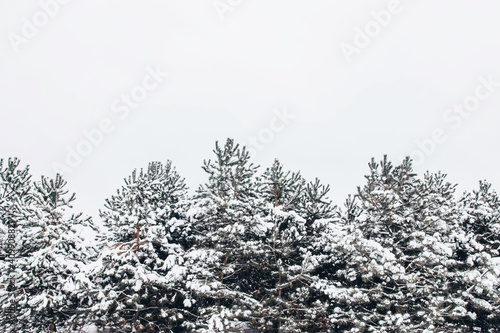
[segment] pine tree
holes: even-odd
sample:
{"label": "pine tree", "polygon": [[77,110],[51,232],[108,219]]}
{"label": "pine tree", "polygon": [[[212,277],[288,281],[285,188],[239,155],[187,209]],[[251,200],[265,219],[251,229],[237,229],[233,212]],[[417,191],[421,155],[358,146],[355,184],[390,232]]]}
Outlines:
{"label": "pine tree", "polygon": [[187,227],[184,219],[183,204],[186,193],[186,184],[168,161],[165,165],[159,162],[151,162],[146,170],[135,171],[125,180],[125,184],[116,194],[106,201],[105,208],[100,214],[109,231],[104,241],[101,256],[92,269],[92,280],[96,285],[97,303],[92,309],[95,315],[95,321],[102,327],[133,329],[140,331],[158,331],[168,329],[179,330],[185,318],[191,316],[189,294],[182,288],[187,269],[184,260],[184,238],[180,237]]}
{"label": "pine tree", "polygon": [[267,250],[260,260],[271,270],[271,278],[260,292],[258,300],[262,303],[263,307],[258,314],[259,319],[257,327],[262,331],[296,332],[309,331],[318,331],[322,326],[325,315],[325,308],[313,304],[315,295],[309,286],[313,279],[312,272],[317,268],[311,259],[314,251],[311,246],[313,240],[318,235],[314,234],[324,227],[317,222],[322,219],[326,219],[332,216],[334,208],[326,198],[329,188],[320,184],[319,179],[312,183],[308,183],[297,173],[285,172],[279,161],[275,160],[274,164],[264,172],[260,179],[260,192],[264,199],[265,214],[264,221],[269,226],[266,236],[263,241]]}
{"label": "pine tree", "polygon": [[333,327],[338,330],[391,332],[399,330],[422,331],[443,330],[449,332],[461,332],[478,324],[478,307],[494,309],[494,304],[486,302],[497,297],[491,293],[481,299],[473,296],[470,291],[476,289],[485,279],[479,281],[479,272],[488,272],[488,267],[481,264],[473,270],[466,269],[465,264],[477,247],[462,231],[458,223],[461,212],[454,197],[455,186],[445,181],[446,176],[440,173],[434,174],[426,173],[421,181],[415,177],[409,158],[400,165],[394,168],[385,156],[380,165],[372,160],[366,185],[358,190],[360,206],[348,202],[346,216],[342,219],[347,222],[344,234],[329,251],[339,259],[327,280],[318,282],[316,286],[332,299],[332,312],[330,319]]}
{"label": "pine tree", "polygon": [[[1,300],[6,300],[10,292],[15,289],[15,278],[16,260],[19,255],[19,224],[27,213],[25,209],[31,199],[31,177],[28,166],[23,169],[19,168],[20,160],[16,158],[10,158],[6,161],[0,158],[0,268],[2,272],[0,294]],[[7,325],[15,325],[18,313],[17,303],[4,301],[2,304],[1,322],[3,327],[10,327]]]}
{"label": "pine tree", "polygon": [[[192,241],[194,246],[188,255],[191,259],[189,285],[197,297],[196,302],[202,307],[197,325],[199,329],[211,329],[220,332],[230,329],[242,328],[249,319],[249,313],[257,303],[251,296],[254,291],[260,289],[267,271],[258,261],[263,252],[261,239],[266,231],[261,229],[257,201],[257,186],[255,180],[256,167],[249,162],[249,154],[245,147],[241,147],[229,138],[222,148],[217,141],[214,152],[216,157],[212,160],[205,161],[203,168],[208,175],[208,182],[199,188],[192,202],[188,215],[193,227]],[[206,322],[212,323],[206,328]]]}
{"label": "pine tree", "polygon": [[[328,276],[332,281],[328,283],[319,283],[318,287],[331,297],[333,310],[330,319],[335,329],[356,331],[373,330],[384,332],[399,329],[417,329],[413,317],[417,315],[415,308],[419,308],[419,302],[408,293],[408,298],[403,297],[407,285],[416,280],[419,274],[406,269],[419,261],[414,257],[421,252],[410,249],[413,237],[420,235],[418,225],[426,221],[416,213],[423,209],[419,205],[418,181],[413,173],[410,160],[406,158],[400,166],[395,167],[384,157],[380,164],[372,160],[370,164],[370,174],[366,176],[367,184],[363,187],[358,188],[359,206],[352,201],[346,203],[348,211],[343,219],[346,223],[343,237],[338,240],[338,245],[330,248],[332,255],[340,259],[334,263],[334,276]],[[423,288],[427,287],[425,282]]]}
{"label": "pine tree", "polygon": [[7,241],[9,228],[14,235],[18,222],[27,214],[24,209],[32,199],[31,195],[31,177],[28,166],[23,169],[19,169],[20,160],[16,158],[10,158],[6,161],[0,158],[0,246],[1,244],[0,255],[4,259],[7,255]]}
{"label": "pine tree", "polygon": [[463,303],[454,308],[455,317],[466,323],[471,330],[491,331],[492,329],[500,327],[500,261],[499,257],[500,243],[500,201],[496,192],[491,188],[491,184],[485,181],[480,181],[479,188],[471,193],[467,192],[462,196],[459,203],[462,210],[460,221],[461,232],[457,233],[457,259],[461,264],[461,270],[454,274],[455,285],[460,286],[463,291],[459,296]]}
{"label": "pine tree", "polygon": [[83,273],[87,257],[93,251],[85,245],[84,239],[80,234],[83,227],[92,227],[92,220],[83,218],[81,214],[69,214],[70,203],[75,199],[75,195],[67,196],[66,181],[58,174],[55,179],[50,179],[44,176],[30,188],[32,200],[28,201],[28,205],[21,208],[26,216],[18,221],[18,228],[14,278],[15,284],[12,288],[2,294],[3,304],[12,303],[17,304],[17,321],[8,329],[16,331],[37,331],[43,328],[47,328],[51,325],[64,326],[76,320],[80,315],[79,306],[91,300],[82,296],[81,290],[86,288],[89,282]]}
{"label": "pine tree", "polygon": [[497,193],[491,188],[491,184],[486,181],[479,181],[479,190],[475,190],[471,193],[465,193],[461,199],[460,202],[464,210],[464,214],[461,221],[462,226],[466,232],[475,235],[478,242],[484,246],[484,251],[494,257],[500,256],[500,200]]}
{"label": "pine tree", "polygon": [[184,179],[180,177],[170,161],[164,163],[154,162],[149,163],[147,170],[141,169],[139,173],[135,169],[125,181],[125,186],[117,190],[117,194],[106,200],[105,209],[99,212],[104,224],[109,230],[108,241],[127,242],[137,238],[141,232],[137,233],[150,220],[153,224],[165,227],[183,218],[183,206],[187,191]]}

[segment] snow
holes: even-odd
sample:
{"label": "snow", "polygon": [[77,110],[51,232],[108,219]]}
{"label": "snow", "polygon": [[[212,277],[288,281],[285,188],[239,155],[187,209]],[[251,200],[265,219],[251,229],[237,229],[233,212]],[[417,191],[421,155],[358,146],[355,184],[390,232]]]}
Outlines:
{"label": "snow", "polygon": [[[426,174],[423,180],[410,175],[410,171],[402,167],[394,169],[383,163],[371,169],[371,175],[348,211],[331,205],[326,196],[329,190],[318,181],[308,183],[297,174],[279,173],[281,165],[277,162],[258,179],[254,178],[256,171],[229,150],[220,150],[224,158],[205,163],[210,179],[193,197],[187,196],[182,182],[173,178],[176,174],[165,172],[166,165],[155,163],[149,166],[148,171],[134,172],[120,190],[109,199],[101,215],[103,230],[95,230],[88,219],[71,216],[68,206],[48,214],[54,205],[39,198],[40,202],[29,204],[24,212],[28,217],[18,239],[28,250],[16,260],[17,287],[26,291],[16,295],[0,287],[0,298],[5,305],[16,301],[22,308],[22,317],[43,321],[43,311],[51,310],[71,313],[77,309],[84,314],[91,313],[96,325],[84,328],[95,331],[103,322],[117,327],[125,323],[132,326],[132,313],[140,313],[142,327],[149,325],[149,319],[169,321],[172,327],[199,332],[223,332],[250,327],[266,332],[279,325],[282,331],[324,331],[337,325],[344,331],[415,331],[430,332],[434,331],[459,332],[461,323],[476,327],[499,319],[500,258],[498,253],[499,205],[493,194],[484,191],[465,194],[457,200],[441,175]],[[8,230],[0,223],[0,232]],[[58,223],[54,223],[53,216],[58,216]],[[3,274],[0,284],[6,285]],[[223,165],[228,160],[235,165]],[[482,235],[474,230],[486,230]]]}

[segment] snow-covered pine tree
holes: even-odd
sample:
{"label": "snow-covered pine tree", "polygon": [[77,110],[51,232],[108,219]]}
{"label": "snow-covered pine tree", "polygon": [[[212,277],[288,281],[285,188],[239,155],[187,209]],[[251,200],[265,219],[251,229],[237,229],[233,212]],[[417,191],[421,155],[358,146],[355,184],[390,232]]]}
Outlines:
{"label": "snow-covered pine tree", "polygon": [[202,332],[225,332],[231,329],[242,329],[251,319],[251,311],[258,304],[252,297],[266,282],[269,272],[260,262],[260,258],[265,252],[261,239],[266,233],[262,229],[257,201],[257,186],[255,180],[256,167],[249,162],[250,156],[245,147],[241,147],[231,139],[228,139],[222,148],[216,141],[214,160],[205,160],[203,168],[208,175],[208,182],[199,188],[192,202],[188,215],[194,230],[192,241],[194,246],[188,255],[190,264],[189,288],[196,294],[196,303],[200,311],[196,329]]}
{"label": "snow-covered pine tree", "polygon": [[89,285],[89,281],[83,272],[86,259],[92,254],[92,249],[85,245],[85,240],[81,234],[82,228],[88,227],[92,228],[92,221],[87,218],[82,218],[81,214],[69,214],[70,203],[75,199],[74,194],[67,197],[66,183],[58,173],[54,179],[50,179],[44,176],[30,188],[32,200],[21,207],[24,217],[18,221],[18,229],[16,235],[17,241],[14,276],[15,286],[1,295],[3,304],[13,303],[17,305],[17,319],[15,323],[7,328],[6,331],[42,331],[52,325],[59,327],[70,325],[81,315],[80,308],[91,301],[84,291]]}
{"label": "snow-covered pine tree", "polygon": [[301,277],[301,284],[288,298],[295,301],[291,304],[296,307],[290,311],[294,315],[291,320],[296,331],[313,331],[318,332],[327,331],[330,326],[327,310],[328,301],[324,294],[311,286],[330,266],[329,261],[325,260],[325,246],[318,246],[325,235],[337,232],[339,222],[338,220],[339,212],[337,206],[333,205],[328,196],[331,188],[327,185],[322,184],[317,177],[316,180],[306,183],[297,213],[305,220],[305,234],[297,239],[296,246],[301,257],[301,273],[294,272],[291,265],[290,270],[296,276],[290,280]]}
{"label": "snow-covered pine tree", "polygon": [[[20,160],[16,158],[9,158],[8,160],[0,159],[0,267],[2,274],[0,285],[0,294],[2,298],[15,289],[15,261],[18,256],[19,223],[27,213],[25,209],[31,199],[31,178],[28,165],[23,169],[19,168]],[[18,315],[15,302],[2,302],[1,317],[2,328],[15,323]]]}
{"label": "snow-covered pine tree", "polygon": [[[429,226],[429,221],[417,214],[428,207],[420,207],[419,184],[409,159],[405,159],[400,166],[394,167],[385,155],[380,164],[373,160],[369,163],[370,173],[366,178],[368,184],[358,189],[359,207],[352,201],[347,203],[348,212],[344,213],[345,228],[344,236],[338,239],[338,245],[330,248],[331,256],[339,258],[334,264],[334,276],[329,275],[330,282],[316,285],[332,298],[332,309],[330,317],[332,327],[341,331],[376,331],[385,332],[403,329],[414,330],[421,327],[426,313],[421,304],[409,291],[417,288],[421,290],[429,287],[429,283],[418,279],[420,273],[407,269],[418,262],[419,255],[425,250],[415,251],[412,247],[416,245],[411,241],[418,236],[426,237],[426,233],[421,230]],[[411,283],[417,283],[418,287],[412,286]]]}
{"label": "snow-covered pine tree", "polygon": [[407,283],[404,266],[396,259],[401,255],[398,244],[405,243],[414,226],[412,200],[415,200],[417,181],[411,167],[411,162],[407,159],[395,169],[385,156],[380,165],[373,160],[369,163],[370,174],[366,176],[367,184],[358,188],[359,205],[354,199],[346,201],[346,210],[341,218],[345,225],[338,230],[339,237],[329,235],[335,245],[326,246],[326,250],[330,252],[332,266],[327,274],[322,276],[322,280],[317,281],[315,287],[321,290],[331,297],[331,312],[330,316],[331,326],[334,331],[350,331],[355,332],[374,331],[385,332],[414,328],[409,321],[412,303],[405,304],[401,286]]}
{"label": "snow-covered pine tree", "polygon": [[460,210],[454,198],[455,186],[445,181],[446,175],[425,173],[423,180],[417,179],[409,159],[405,159],[401,165],[394,168],[385,156],[380,165],[372,160],[366,185],[358,190],[362,212],[352,203],[343,219],[348,222],[343,236],[337,240],[338,245],[331,248],[332,256],[338,257],[334,276],[330,276],[328,282],[320,281],[316,286],[332,298],[330,320],[334,329],[345,331],[368,331],[389,332],[401,330],[462,332],[477,326],[478,310],[480,306],[491,311],[497,307],[491,301],[495,294],[489,293],[481,298],[473,295],[472,290],[478,290],[491,276],[486,279],[480,279],[481,274],[489,274],[490,269],[481,262],[471,271],[465,268],[465,264],[477,247],[459,228]]}
{"label": "snow-covered pine tree", "polygon": [[418,195],[412,205],[415,225],[413,233],[409,235],[408,241],[399,243],[400,252],[399,261],[404,265],[407,274],[415,277],[402,289],[404,294],[412,296],[405,301],[413,304],[413,320],[417,326],[453,332],[473,331],[479,329],[486,331],[498,326],[499,293],[498,288],[500,282],[491,261],[491,256],[483,252],[484,248],[476,241],[476,235],[461,228],[460,222],[464,213],[462,205],[458,205],[454,196],[456,186],[446,181],[446,175],[439,172],[434,174],[427,172],[419,183],[417,190]]}
{"label": "snow-covered pine tree", "polygon": [[9,232],[14,235],[16,230],[18,221],[26,215],[25,208],[32,198],[31,187],[31,176],[29,172],[29,165],[22,169],[19,168],[20,160],[16,158],[9,158],[8,160],[0,159],[0,248],[0,258],[6,259],[7,252],[15,252],[7,249],[7,241]]}
{"label": "snow-covered pine tree", "polygon": [[315,225],[317,232],[316,236],[312,238],[310,246],[312,254],[310,260],[314,267],[310,287],[314,301],[311,306],[311,310],[320,313],[326,313],[325,317],[318,321],[318,331],[325,332],[344,332],[356,325],[356,319],[349,307],[354,304],[352,294],[356,293],[356,289],[349,286],[344,280],[343,273],[350,259],[348,254],[353,250],[349,248],[355,228],[362,212],[356,197],[349,195],[344,204],[344,209],[336,211],[336,216],[330,219],[317,221]]}
{"label": "snow-covered pine tree", "polygon": [[471,193],[467,192],[461,198],[460,203],[464,210],[461,223],[466,232],[475,235],[478,242],[484,246],[484,251],[493,257],[500,257],[500,200],[497,193],[492,189],[491,184],[486,181],[479,181],[479,190],[475,190]]}
{"label": "snow-covered pine tree", "polygon": [[190,311],[190,296],[184,289],[183,284],[186,273],[184,257],[185,232],[188,228],[184,219],[183,205],[186,194],[186,184],[168,160],[168,163],[151,162],[146,170],[133,171],[117,194],[106,200],[105,209],[100,212],[104,224],[109,230],[102,247],[102,253],[97,262],[93,264],[91,277],[97,288],[97,304],[92,308],[95,322],[101,327],[156,332],[166,330],[182,331],[182,326],[192,315]]}
{"label": "snow-covered pine tree", "polygon": [[285,172],[280,162],[276,159],[274,164],[266,170],[259,179],[260,187],[260,193],[264,200],[264,220],[268,230],[267,235],[264,239],[267,251],[260,260],[271,269],[271,278],[256,295],[263,306],[261,311],[256,315],[259,319],[257,328],[262,331],[296,332],[311,331],[321,331],[325,316],[324,307],[313,305],[316,300],[309,285],[313,278],[312,271],[316,268],[311,259],[312,252],[311,243],[315,236],[314,229],[319,227],[318,221],[332,217],[334,208],[326,197],[329,189],[317,180],[313,183],[308,183],[297,173]]}
{"label": "snow-covered pine tree", "polygon": [[112,197],[105,200],[105,209],[100,211],[100,215],[109,232],[107,236],[107,241],[124,242],[131,241],[138,228],[147,223],[146,217],[153,215],[156,224],[166,227],[178,220],[183,220],[185,201],[187,194],[187,189],[184,178],[181,177],[172,165],[171,160],[165,163],[157,162],[150,162],[146,170],[134,170],[128,178],[124,179],[125,183]]}
{"label": "snow-covered pine tree", "polygon": [[259,264],[264,266],[269,272],[268,277],[260,290],[255,293],[254,297],[262,303],[262,310],[256,314],[259,319],[255,325],[260,331],[278,331],[295,326],[290,320],[292,316],[288,312],[288,308],[292,307],[291,302],[288,298],[289,293],[295,290],[293,282],[289,285],[291,279],[296,278],[296,283],[300,284],[300,278],[306,280],[308,276],[300,277],[293,276],[288,267],[301,268],[301,257],[298,253],[297,243],[305,234],[305,221],[297,213],[302,197],[302,191],[305,186],[305,180],[297,173],[285,172],[281,163],[276,159],[271,167],[267,168],[262,176],[258,178],[259,188],[264,214],[264,226],[267,226],[266,235],[263,239],[266,250],[260,258]]}
{"label": "snow-covered pine tree", "polygon": [[459,255],[460,248],[457,244],[463,239],[458,223],[460,211],[454,196],[456,186],[446,181],[446,175],[439,172],[434,174],[427,172],[416,188],[417,195],[411,205],[414,227],[408,226],[412,232],[408,234],[407,240],[398,244],[399,260],[404,267],[407,274],[412,277],[401,290],[408,295],[405,301],[412,305],[411,310],[413,326],[430,330],[443,330],[449,332],[461,332],[466,328],[464,322],[471,313],[463,313],[457,316],[463,301],[462,292],[466,289],[464,284],[457,283],[462,275],[463,263]]}
{"label": "snow-covered pine tree", "polygon": [[454,274],[455,284],[463,291],[459,294],[462,303],[454,309],[455,317],[466,323],[470,330],[479,330],[487,332],[500,326],[500,201],[498,195],[487,181],[480,181],[478,190],[464,193],[460,200],[461,216],[460,220],[461,232],[457,232],[457,254],[455,259],[461,264],[461,269]]}

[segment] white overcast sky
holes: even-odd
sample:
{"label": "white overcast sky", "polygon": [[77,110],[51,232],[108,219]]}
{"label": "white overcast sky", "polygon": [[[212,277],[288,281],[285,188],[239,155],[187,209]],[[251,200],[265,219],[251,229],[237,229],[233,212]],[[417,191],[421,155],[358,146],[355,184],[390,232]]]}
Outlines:
{"label": "white overcast sky", "polygon": [[[428,154],[415,169],[421,176],[425,170],[446,172],[451,182],[460,184],[459,191],[476,188],[478,180],[487,179],[500,189],[499,155],[500,59],[500,3],[496,1],[437,1],[225,0],[61,1],[0,1],[0,157],[16,156],[30,166],[36,179],[42,174],[54,176],[54,162],[65,164],[69,149],[75,149],[86,140],[83,131],[93,131],[104,120],[113,128],[72,171],[65,174],[69,190],[77,193],[76,208],[95,217],[105,198],[112,195],[134,168],[146,167],[149,161],[170,159],[193,190],[206,179],[201,167],[203,159],[211,158],[215,141],[231,137],[242,144],[250,142],[249,137],[261,137],[254,162],[264,168],[278,157],[289,170],[300,170],[310,181],[315,177],[332,186],[331,198],[339,204],[363,182],[370,157],[380,160],[385,153],[395,162],[419,149],[416,141],[427,143]],[[141,92],[144,78],[151,88],[155,83],[148,75],[148,68],[170,73],[125,118],[121,96]],[[471,111],[458,115],[451,108],[464,102]],[[284,123],[275,117],[284,110],[295,117]],[[372,36],[365,40],[359,34],[367,29]],[[357,51],[348,58],[342,48]],[[429,145],[435,131],[439,142]],[[113,105],[122,107],[122,113],[113,112]],[[377,13],[384,26],[377,22],[373,13]]]}

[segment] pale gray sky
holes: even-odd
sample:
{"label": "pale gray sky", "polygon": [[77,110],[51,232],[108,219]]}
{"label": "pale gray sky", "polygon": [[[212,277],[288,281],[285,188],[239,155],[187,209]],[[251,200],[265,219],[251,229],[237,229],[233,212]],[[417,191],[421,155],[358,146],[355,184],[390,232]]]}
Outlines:
{"label": "pale gray sky", "polygon": [[[443,170],[462,190],[475,188],[479,179],[488,179],[496,189],[500,189],[499,154],[500,58],[500,4],[496,1],[477,1],[451,0],[437,1],[227,0],[152,1],[42,0],[38,1],[4,1],[0,3],[0,157],[19,156],[36,174],[55,175],[54,164],[65,167],[70,190],[77,193],[76,208],[95,216],[105,199],[115,192],[134,168],[146,167],[149,161],[170,159],[193,190],[206,179],[201,167],[203,159],[211,157],[215,141],[230,137],[255,147],[255,163],[267,168],[276,156],[291,170],[299,170],[309,179],[316,177],[331,185],[333,200],[339,204],[363,182],[371,156],[381,159],[384,153],[396,162],[409,153],[418,161],[417,172]],[[67,157],[69,149],[80,155]],[[84,133],[91,135],[93,144]]]}

